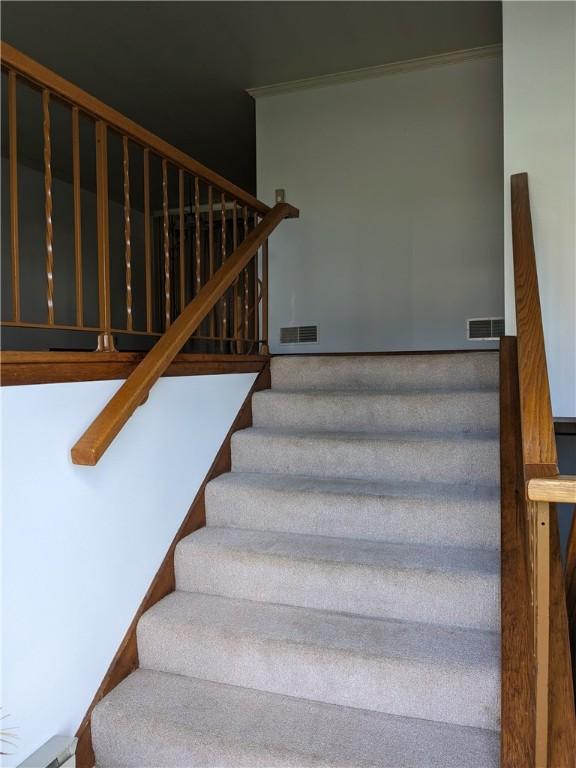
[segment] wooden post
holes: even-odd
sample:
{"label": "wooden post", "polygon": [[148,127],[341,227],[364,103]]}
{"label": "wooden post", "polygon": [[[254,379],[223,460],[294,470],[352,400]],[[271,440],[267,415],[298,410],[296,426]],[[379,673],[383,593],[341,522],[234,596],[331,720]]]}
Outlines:
{"label": "wooden post", "polygon": [[180,302],[179,311],[182,312],[186,303],[186,290],[185,247],[185,216],[184,205],[185,201],[184,176],[184,171],[180,168],[178,173],[179,193],[179,274],[180,282]]}
{"label": "wooden post", "polygon": [[169,219],[168,190],[168,180],[167,159],[162,159],[162,196],[163,218],[163,252],[164,274],[164,294],[165,316],[165,331],[171,326],[171,281],[170,258]]}
{"label": "wooden post", "polygon": [[131,212],[130,191],[129,168],[129,153],[128,136],[123,136],[123,180],[124,202],[124,228],[125,250],[126,311],[127,331],[132,331],[133,327],[132,275],[131,225]]}
{"label": "wooden post", "polygon": [[73,167],[74,224],[75,281],[76,291],[76,323],[79,327],[83,327],[83,281],[82,248],[81,205],[80,146],[79,133],[79,107],[72,107],[72,143]]}
{"label": "wooden post", "polygon": [[533,507],[534,535],[535,552],[533,565],[535,582],[534,589],[534,631],[535,635],[534,646],[536,674],[535,768],[545,768],[548,764],[548,709],[549,687],[549,649],[550,627],[550,506],[548,502],[527,502]]}
{"label": "wooden post", "polygon": [[268,321],[268,260],[269,258],[268,243],[267,239],[262,246],[262,331],[262,341],[261,350],[262,354],[269,354]]}
{"label": "wooden post", "polygon": [[8,123],[9,145],[9,176],[10,198],[10,237],[12,268],[12,315],[15,322],[20,322],[20,279],[19,256],[19,228],[18,195],[17,118],[16,74],[12,69],[8,76]]}
{"label": "wooden post", "polygon": [[144,195],[144,236],[146,291],[146,315],[147,321],[146,325],[148,333],[151,333],[153,329],[152,318],[152,268],[151,243],[150,178],[150,150],[146,147],[143,157],[144,171],[143,175]]}
{"label": "wooden post", "polygon": [[43,149],[44,163],[44,192],[45,214],[45,237],[46,259],[46,293],[48,316],[48,324],[53,325],[55,320],[54,313],[54,282],[53,278],[54,266],[53,241],[52,200],[52,182],[51,149],[50,102],[50,92],[45,88],[42,93],[43,119],[43,133],[44,145]]}
{"label": "wooden post", "polygon": [[98,351],[115,351],[114,340],[111,331],[110,300],[109,230],[108,189],[107,124],[103,121],[96,121],[96,171],[97,205],[98,274],[99,306],[99,323],[102,330],[98,338]]}

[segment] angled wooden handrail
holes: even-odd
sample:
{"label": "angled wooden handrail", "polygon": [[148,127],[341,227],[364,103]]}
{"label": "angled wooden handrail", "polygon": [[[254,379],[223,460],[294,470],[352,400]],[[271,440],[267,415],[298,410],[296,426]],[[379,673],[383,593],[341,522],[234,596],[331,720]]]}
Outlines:
{"label": "angled wooden handrail", "polygon": [[516,318],[518,346],[518,368],[520,392],[520,412],[522,432],[523,460],[527,480],[531,477],[553,476],[558,474],[556,446],[547,368],[530,206],[527,172],[511,176],[512,229]]}
{"label": "angled wooden handrail", "polygon": [[298,210],[286,203],[279,203],[273,207],[194,298],[150,351],[112,398],[73,447],[71,453],[73,464],[95,465],[133,413],[146,399],[150,390],[179,352],[187,340],[240,274],[281,221],[286,218],[298,217]]}
{"label": "angled wooden handrail", "polygon": [[260,214],[267,214],[269,207],[242,189],[202,164],[194,160],[185,153],[146,129],[46,67],[35,61],[7,43],[2,42],[0,52],[2,64],[14,72],[21,74],[41,88],[47,88],[56,95],[73,106],[78,107],[98,121],[102,121],[143,146],[152,150],[187,171],[222,190]]}

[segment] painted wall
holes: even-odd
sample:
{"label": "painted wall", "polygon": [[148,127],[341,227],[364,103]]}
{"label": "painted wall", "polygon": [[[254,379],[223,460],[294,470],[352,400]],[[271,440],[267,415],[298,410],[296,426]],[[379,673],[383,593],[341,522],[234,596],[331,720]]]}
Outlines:
{"label": "painted wall", "polygon": [[[258,197],[273,202],[275,188],[286,188],[287,199],[300,208],[300,219],[280,227],[272,238],[270,276],[271,342],[272,351],[360,351],[449,348],[479,348],[487,344],[466,341],[466,318],[503,316],[502,103],[500,56],[384,75],[377,78],[256,97]],[[320,344],[312,346],[279,346],[280,326],[318,323]]]}
{"label": "painted wall", "polygon": [[505,201],[506,240],[505,245],[505,279],[506,323],[508,332],[515,333],[511,234],[510,227],[509,176],[516,172],[528,171],[544,329],[554,415],[560,417],[576,416],[576,197],[575,190],[576,168],[576,5],[572,2],[503,2],[504,143]]}
{"label": "painted wall", "polygon": [[14,767],[55,734],[74,734],[174,536],[254,380],[255,374],[162,378],[96,467],[73,467],[69,457],[70,448],[121,382],[93,382],[2,388],[2,617],[2,714],[9,714],[3,725],[17,726],[18,748],[3,764]]}

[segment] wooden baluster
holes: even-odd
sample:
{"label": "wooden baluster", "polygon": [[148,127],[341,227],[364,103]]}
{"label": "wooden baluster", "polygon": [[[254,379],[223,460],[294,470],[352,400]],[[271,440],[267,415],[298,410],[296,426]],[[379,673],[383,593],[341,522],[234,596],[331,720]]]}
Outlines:
{"label": "wooden baluster", "polygon": [[[250,309],[249,268],[247,267],[243,273],[244,299],[244,315],[243,319],[244,325],[244,339],[249,339],[249,327]],[[247,237],[249,230],[249,224],[248,209],[245,205],[244,210],[244,238]]]}
{"label": "wooden baluster", "polygon": [[186,280],[185,261],[185,225],[184,202],[184,171],[179,168],[179,244],[180,276],[180,313],[184,309],[186,301],[185,296],[185,284]]}
{"label": "wooden baluster", "polygon": [[[232,297],[232,317],[231,321],[232,331],[232,335],[234,339],[234,351],[238,354],[240,350],[241,314],[241,288],[240,275],[233,284]],[[234,198],[232,208],[232,224],[233,246],[233,253],[238,248],[237,202]]]}
{"label": "wooden baluster", "polygon": [[[225,263],[227,254],[226,231],[226,203],[225,194],[221,192],[221,266]],[[225,343],[227,336],[228,313],[227,300],[227,295],[224,294],[220,302],[221,317],[220,336],[220,348],[222,352],[224,351]]]}
{"label": "wooden baluster", "polygon": [[194,207],[195,215],[195,295],[197,295],[201,288],[201,243],[200,218],[200,198],[199,181],[198,177],[195,177]]}
{"label": "wooden baluster", "polygon": [[45,231],[46,263],[48,324],[54,325],[54,291],[53,270],[54,266],[53,247],[52,197],[51,143],[50,108],[50,92],[45,88],[42,93],[44,151],[43,149],[44,167],[44,189],[45,211]]}
{"label": "wooden baluster", "polygon": [[17,142],[17,96],[16,92],[17,82],[16,72],[10,70],[8,76],[8,122],[9,144],[9,177],[10,199],[10,237],[12,280],[12,315],[15,322],[20,321],[21,312],[20,305],[19,227],[18,198],[18,165]]}
{"label": "wooden baluster", "polygon": [[262,354],[269,354],[268,323],[268,261],[269,257],[268,240],[266,240],[262,247],[262,281],[261,285],[262,307],[262,343],[261,350]]}
{"label": "wooden baluster", "polygon": [[144,154],[143,158],[144,168],[143,180],[144,188],[144,238],[145,260],[146,309],[146,325],[148,333],[151,333],[153,329],[152,316],[152,264],[151,253],[150,202],[150,149],[144,149]]}
{"label": "wooden baluster", "polygon": [[162,195],[163,217],[163,246],[164,268],[164,285],[165,307],[165,329],[170,328],[171,318],[171,287],[170,264],[169,216],[168,201],[167,159],[162,159]]}
{"label": "wooden baluster", "polygon": [[96,121],[96,170],[98,259],[99,321],[101,332],[98,338],[98,351],[114,351],[114,341],[111,331],[110,308],[110,279],[109,246],[108,168],[107,139],[107,124],[102,121]]}
{"label": "wooden baluster", "polygon": [[532,507],[531,512],[533,527],[534,562],[533,560],[534,590],[533,594],[534,602],[534,648],[536,668],[536,684],[535,699],[536,715],[535,732],[535,766],[543,766],[547,765],[548,745],[548,730],[549,714],[548,709],[549,687],[550,591],[550,504],[540,501],[536,502],[528,501],[528,508]]}
{"label": "wooden baluster", "polygon": [[[193,292],[195,296],[199,293],[202,284],[201,257],[201,239],[200,200],[200,189],[199,178],[195,176],[194,189],[194,201],[195,243],[194,247],[195,253],[195,287]],[[200,326],[195,334],[199,336],[202,334],[202,329]]]}
{"label": "wooden baluster", "polygon": [[[208,218],[209,240],[209,279],[214,275],[214,236],[213,205],[213,195],[212,186],[210,185],[208,189]],[[214,339],[215,335],[215,307],[210,313],[209,332],[209,336]]]}
{"label": "wooden baluster", "polygon": [[123,135],[123,181],[124,203],[124,228],[125,250],[125,271],[126,293],[127,330],[132,332],[133,326],[132,278],[131,251],[131,214],[130,191],[129,166],[129,154],[128,137]]}
{"label": "wooden baluster", "polygon": [[74,242],[75,264],[76,310],[76,323],[79,327],[83,327],[83,278],[82,253],[81,208],[81,178],[79,128],[79,111],[78,107],[72,107],[72,136],[73,182],[74,216]]}
{"label": "wooden baluster", "polygon": [[[253,259],[254,273],[254,337],[255,341],[254,348],[254,352],[257,353],[259,346],[259,306],[261,295],[261,285],[259,277],[259,255],[260,251],[257,251]],[[258,226],[258,216],[256,212],[254,212],[254,226]]]}

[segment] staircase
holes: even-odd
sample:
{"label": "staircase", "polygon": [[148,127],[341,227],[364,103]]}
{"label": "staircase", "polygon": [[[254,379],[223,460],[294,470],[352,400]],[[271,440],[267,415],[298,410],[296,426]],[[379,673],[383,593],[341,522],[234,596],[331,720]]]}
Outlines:
{"label": "staircase", "polygon": [[139,667],[96,706],[92,718],[92,737],[98,768],[156,766],[230,768],[334,766],[404,768],[488,768],[499,765],[500,663],[500,540],[498,355],[489,353],[372,356],[280,357],[271,360],[272,389],[253,395],[253,428],[237,432],[232,439],[232,472],[211,481],[206,490],[207,527],[179,542],[175,563],[177,589],[144,614],[138,626]]}

